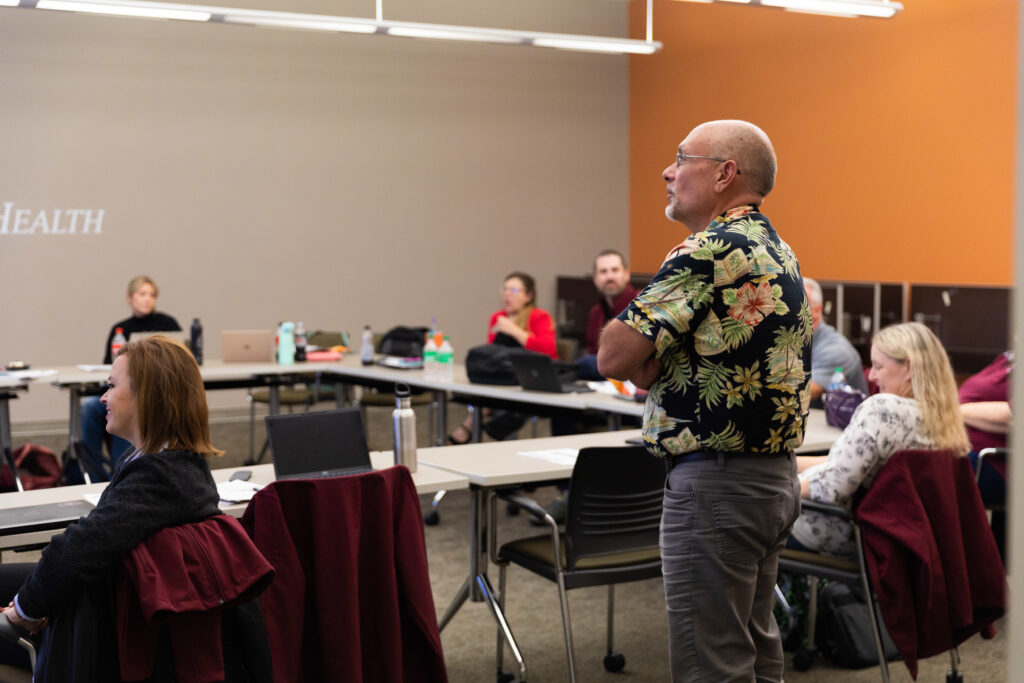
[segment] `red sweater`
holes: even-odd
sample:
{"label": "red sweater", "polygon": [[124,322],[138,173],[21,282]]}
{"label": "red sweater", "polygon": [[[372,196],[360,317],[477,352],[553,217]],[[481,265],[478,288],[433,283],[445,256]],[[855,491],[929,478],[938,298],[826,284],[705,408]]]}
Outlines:
{"label": "red sweater", "polygon": [[[552,317],[548,312],[535,307],[531,311],[529,316],[526,330],[529,335],[525,349],[545,354],[554,359],[558,359],[555,328]],[[499,317],[508,317],[504,311],[497,311],[489,318],[487,343],[493,343],[496,335],[493,331],[494,326]]]}
{"label": "red sweater", "polygon": [[885,624],[912,675],[916,680],[918,659],[945,652],[978,632],[991,636],[991,623],[1003,615],[1005,608],[1005,574],[968,459],[946,451],[900,451],[883,466],[855,512],[864,541],[869,568]]}

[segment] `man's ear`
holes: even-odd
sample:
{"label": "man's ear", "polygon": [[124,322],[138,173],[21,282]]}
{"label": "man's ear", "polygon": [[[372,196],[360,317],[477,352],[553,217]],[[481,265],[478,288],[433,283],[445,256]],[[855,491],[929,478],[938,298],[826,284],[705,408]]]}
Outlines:
{"label": "man's ear", "polygon": [[738,174],[738,167],[735,161],[731,160],[727,160],[720,165],[716,172],[716,176],[715,191],[721,192],[728,188],[735,179]]}

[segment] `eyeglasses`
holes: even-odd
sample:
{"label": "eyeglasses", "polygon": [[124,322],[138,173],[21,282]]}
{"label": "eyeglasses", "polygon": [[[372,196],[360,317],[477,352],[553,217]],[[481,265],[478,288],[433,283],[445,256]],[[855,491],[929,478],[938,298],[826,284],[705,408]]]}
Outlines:
{"label": "eyeglasses", "polygon": [[[688,155],[677,151],[676,158],[676,168],[680,167],[687,160],[691,158],[701,158],[723,163],[730,160],[727,159],[715,157],[699,155]],[[737,167],[737,175],[741,174],[740,171]]]}
{"label": "eyeglasses", "polygon": [[499,293],[505,293],[516,294],[520,293],[524,291],[521,287],[512,286],[510,287],[503,287],[499,288]]}

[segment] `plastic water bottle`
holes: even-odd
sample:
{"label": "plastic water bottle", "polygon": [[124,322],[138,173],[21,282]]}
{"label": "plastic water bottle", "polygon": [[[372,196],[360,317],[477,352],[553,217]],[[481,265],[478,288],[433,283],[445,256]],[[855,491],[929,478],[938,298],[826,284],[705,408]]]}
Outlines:
{"label": "plastic water bottle", "polygon": [[370,326],[366,325],[363,330],[360,350],[362,365],[371,365],[374,361],[374,355],[373,334]]}
{"label": "plastic water bottle", "polygon": [[405,465],[412,473],[417,471],[417,460],[415,414],[411,404],[411,394],[409,386],[403,383],[395,383],[396,408],[393,412],[394,430],[394,456],[396,465]]}
{"label": "plastic water bottle", "polygon": [[450,343],[448,335],[444,335],[442,344],[437,352],[437,379],[449,382],[453,380],[453,367],[454,359],[453,348]]}
{"label": "plastic water bottle", "polygon": [[295,359],[294,330],[294,323],[290,322],[284,322],[280,325],[278,337],[279,338],[278,351],[278,364],[287,365],[294,363]]}
{"label": "plastic water bottle", "polygon": [[203,335],[202,326],[199,318],[194,318],[190,330],[190,347],[194,357],[198,365],[202,365],[203,361]]}
{"label": "plastic water bottle", "polygon": [[434,340],[433,334],[427,333],[423,353],[423,363],[424,375],[426,379],[437,379],[438,347]]}
{"label": "plastic water bottle", "polygon": [[295,359],[296,362],[302,362],[306,361],[306,348],[307,344],[306,333],[303,323],[301,321],[296,324],[294,333]]}
{"label": "plastic water bottle", "polygon": [[111,343],[111,360],[115,359],[123,346],[127,343],[127,341],[123,333],[123,329],[119,327],[115,329],[115,333]]}
{"label": "plastic water bottle", "polygon": [[827,389],[829,391],[838,391],[843,389],[846,385],[845,376],[842,367],[836,367],[830,379]]}

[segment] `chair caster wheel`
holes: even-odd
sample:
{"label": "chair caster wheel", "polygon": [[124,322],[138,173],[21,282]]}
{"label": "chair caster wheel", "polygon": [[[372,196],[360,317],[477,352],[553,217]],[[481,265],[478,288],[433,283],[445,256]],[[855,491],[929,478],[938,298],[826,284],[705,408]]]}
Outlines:
{"label": "chair caster wheel", "polygon": [[499,671],[496,679],[498,683],[510,683],[514,681],[515,677],[512,673],[504,672]]}
{"label": "chair caster wheel", "polygon": [[514,504],[508,503],[506,508],[508,516],[516,516],[520,514],[520,508]]}
{"label": "chair caster wheel", "polygon": [[425,525],[430,526],[435,526],[439,524],[440,518],[439,514],[437,510],[432,510],[424,516],[424,521]]}
{"label": "chair caster wheel", "polygon": [[961,672],[957,671],[947,671],[946,676],[946,683],[963,683],[963,676]]}
{"label": "chair caster wheel", "polygon": [[621,654],[609,654],[605,656],[603,663],[605,670],[612,673],[622,671],[625,665],[625,657]]}
{"label": "chair caster wheel", "polygon": [[798,671],[806,671],[813,667],[815,659],[815,651],[801,648],[794,652],[793,659],[793,667]]}

